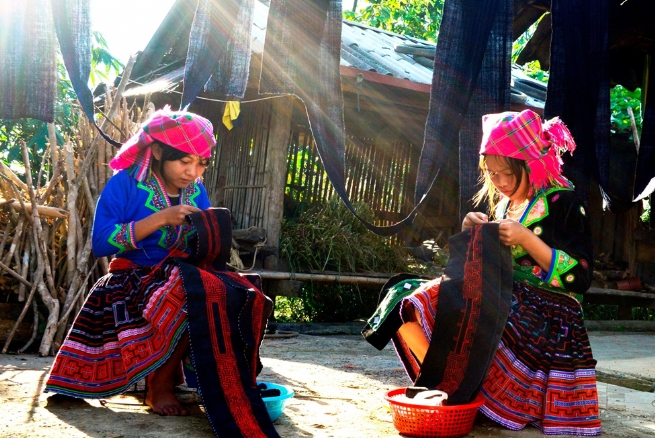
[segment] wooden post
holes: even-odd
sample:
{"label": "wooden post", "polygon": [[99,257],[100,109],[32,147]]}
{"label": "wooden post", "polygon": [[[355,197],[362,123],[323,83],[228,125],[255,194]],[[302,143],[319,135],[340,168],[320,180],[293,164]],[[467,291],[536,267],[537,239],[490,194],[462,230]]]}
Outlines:
{"label": "wooden post", "polygon": [[[283,208],[285,188],[287,176],[287,160],[289,141],[291,133],[291,118],[293,110],[293,97],[280,97],[272,100],[271,110],[272,112],[270,126],[267,157],[264,178],[266,189],[266,202],[264,218],[264,227],[267,232],[267,244],[278,248],[278,257],[281,229],[281,223],[283,216]],[[277,269],[277,260],[270,260],[266,269]]]}

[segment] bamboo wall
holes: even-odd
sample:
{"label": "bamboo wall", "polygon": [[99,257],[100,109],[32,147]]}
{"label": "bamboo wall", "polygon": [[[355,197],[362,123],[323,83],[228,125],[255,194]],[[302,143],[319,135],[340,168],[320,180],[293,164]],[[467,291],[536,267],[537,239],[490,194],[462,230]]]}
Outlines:
{"label": "bamboo wall", "polygon": [[[272,104],[269,100],[242,105],[242,126],[227,130],[222,124],[216,127],[218,145],[211,166],[205,175],[205,183],[213,205],[229,208],[233,215],[235,228],[264,227],[267,189],[264,177],[269,137]],[[356,129],[367,120],[346,120],[346,126],[354,129],[347,131],[345,158],[346,176],[345,187],[351,202],[362,202],[371,207],[378,219],[377,225],[390,225],[401,219],[411,210],[420,148],[398,130],[387,130],[374,136],[370,129],[365,135]],[[296,206],[300,203],[311,205],[325,202],[336,195],[324,168],[304,115],[304,109],[296,106],[289,131],[285,203]],[[457,231],[456,223],[458,199],[457,187],[451,183],[457,180],[457,163],[453,163],[443,172],[451,177],[439,179],[437,188],[416,219],[416,225],[392,239],[397,244],[419,245],[424,240],[436,237],[443,246],[448,237]]]}
{"label": "bamboo wall", "polygon": [[263,227],[267,187],[264,182],[264,176],[268,146],[268,130],[271,114],[271,100],[265,100],[243,107],[240,119],[243,124],[230,131],[221,124],[215,128],[218,137],[216,151],[213,155],[212,162],[205,175],[205,182],[212,205],[227,208],[231,211],[235,228]]}

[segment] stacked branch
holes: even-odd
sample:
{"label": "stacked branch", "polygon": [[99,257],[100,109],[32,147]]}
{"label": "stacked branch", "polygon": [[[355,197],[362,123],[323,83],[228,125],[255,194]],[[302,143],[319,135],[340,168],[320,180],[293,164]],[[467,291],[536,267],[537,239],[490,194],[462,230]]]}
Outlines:
{"label": "stacked branch", "polygon": [[[41,335],[39,350],[41,356],[53,355],[59,349],[73,316],[79,311],[92,284],[108,271],[108,260],[94,258],[91,249],[91,231],[97,198],[112,174],[107,165],[117,150],[105,141],[81,112],[77,116],[78,123],[62,146],[57,144],[54,125],[49,125],[49,146],[39,169],[33,168],[26,143],[21,143],[25,170],[24,180],[0,161],[0,279],[0,290],[8,294],[7,301],[23,303],[23,308],[4,344],[2,353],[6,353],[19,325],[30,310],[35,315],[32,337],[18,352],[24,351],[39,338],[38,327],[41,316],[45,321],[45,329]],[[116,90],[107,90],[104,108],[109,109],[100,120],[100,127],[113,138],[123,141],[135,131],[145,116],[137,105],[129,106],[121,96],[133,64],[132,58],[126,67],[121,84]]]}

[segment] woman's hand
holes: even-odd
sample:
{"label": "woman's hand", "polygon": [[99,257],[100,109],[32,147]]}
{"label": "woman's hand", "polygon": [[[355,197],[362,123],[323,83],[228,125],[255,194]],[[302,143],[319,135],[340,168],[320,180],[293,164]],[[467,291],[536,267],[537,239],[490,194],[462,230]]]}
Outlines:
{"label": "woman's hand", "polygon": [[534,260],[544,271],[549,272],[552,259],[552,249],[530,230],[519,222],[509,219],[504,219],[497,221],[499,224],[499,237],[502,244],[510,246],[520,245]]}
{"label": "woman's hand", "polygon": [[531,237],[530,234],[534,235],[531,231],[519,222],[511,219],[504,219],[497,221],[499,224],[499,236],[501,243],[507,246],[519,245],[523,246],[525,241]]}
{"label": "woman's hand", "polygon": [[177,206],[169,207],[154,214],[159,215],[162,221],[163,221],[163,225],[177,226],[187,224],[186,216],[193,213],[202,211],[195,207],[187,205],[182,204]]}
{"label": "woman's hand", "polygon": [[166,226],[177,226],[187,224],[186,217],[189,214],[201,211],[200,209],[192,206],[182,204],[161,210],[143,219],[136,222],[134,226],[135,234],[134,239],[138,242],[146,238],[160,228]]}
{"label": "woman's hand", "polygon": [[470,212],[466,214],[466,215],[462,223],[462,232],[476,225],[490,222],[486,214],[479,212]]}

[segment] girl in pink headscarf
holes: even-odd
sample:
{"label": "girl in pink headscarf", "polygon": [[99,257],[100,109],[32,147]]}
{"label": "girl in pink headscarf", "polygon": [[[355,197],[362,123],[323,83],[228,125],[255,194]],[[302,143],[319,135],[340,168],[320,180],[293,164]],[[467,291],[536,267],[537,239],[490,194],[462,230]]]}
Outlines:
{"label": "girl in pink headscarf", "polygon": [[212,147],[216,144],[211,123],[203,117],[187,112],[174,112],[166,108],[156,112],[123,146],[109,165],[115,171],[98,200],[92,233],[94,254],[98,257],[116,255],[110,265],[110,272],[95,285],[58,354],[47,382],[46,391],[82,398],[104,398],[121,393],[142,378],[148,377],[147,403],[159,415],[187,415],[188,411],[181,405],[173,392],[175,385],[182,382],[180,363],[189,347],[184,291],[180,284],[179,271],[174,264],[164,263],[168,258],[186,252],[195,231],[186,220],[187,215],[211,207],[201,177],[208,164]]}
{"label": "girl in pink headscarf", "polygon": [[[545,122],[532,110],[487,115],[483,119],[483,136],[480,153],[481,189],[474,201],[488,200],[491,212],[469,212],[461,223],[464,231],[493,220],[498,222],[498,233],[501,243],[510,248],[513,267],[513,285],[509,315],[497,349],[480,389],[486,403],[479,410],[491,419],[512,430],[520,430],[530,423],[546,434],[600,435],[601,431],[595,373],[595,364],[584,324],[581,307],[576,295],[584,293],[591,284],[593,255],[590,228],[584,207],[573,190],[572,184],[562,175],[560,154],[565,151],[573,152],[575,144],[566,126],[558,118]],[[441,336],[432,330],[440,316],[437,309],[441,279],[432,280],[410,279],[391,287],[381,307],[370,321],[365,336],[383,345],[391,335],[405,368],[420,368],[433,336]]]}

